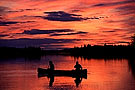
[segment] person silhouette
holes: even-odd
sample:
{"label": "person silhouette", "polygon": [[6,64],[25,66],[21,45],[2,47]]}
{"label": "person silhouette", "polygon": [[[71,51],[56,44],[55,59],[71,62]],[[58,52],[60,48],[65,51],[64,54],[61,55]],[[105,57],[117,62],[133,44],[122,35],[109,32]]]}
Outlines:
{"label": "person silhouette", "polygon": [[54,69],[54,65],[52,61],[49,61],[49,68],[47,68],[51,71],[55,70]]}
{"label": "person silhouette", "polygon": [[78,71],[82,70],[82,66],[77,62],[79,61],[76,61],[76,65],[74,67],[76,71]]}

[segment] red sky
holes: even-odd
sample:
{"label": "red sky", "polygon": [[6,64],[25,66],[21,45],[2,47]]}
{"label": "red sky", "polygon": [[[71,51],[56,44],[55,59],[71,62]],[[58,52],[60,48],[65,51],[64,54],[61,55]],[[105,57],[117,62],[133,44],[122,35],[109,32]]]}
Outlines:
{"label": "red sky", "polygon": [[112,1],[106,0],[1,0],[0,3],[0,46],[22,47],[29,46],[37,46],[49,49],[71,48],[75,46],[80,46],[84,44],[101,45],[105,43],[122,44],[124,44],[130,41],[130,36],[134,34],[135,32],[135,0],[110,0]]}

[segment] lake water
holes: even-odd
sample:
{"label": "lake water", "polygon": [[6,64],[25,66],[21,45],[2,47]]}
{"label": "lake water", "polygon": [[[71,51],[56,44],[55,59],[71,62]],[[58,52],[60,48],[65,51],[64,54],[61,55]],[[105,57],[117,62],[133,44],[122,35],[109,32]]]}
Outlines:
{"label": "lake water", "polygon": [[[18,58],[10,59],[1,59],[0,62],[0,90],[135,90],[135,70],[134,61],[124,59],[118,60],[120,59],[114,59],[116,60],[111,59],[107,60],[103,59],[95,59],[79,58],[75,58],[71,56],[60,56],[55,55],[51,56],[52,55],[46,55],[48,56],[44,56],[39,59]],[[49,83],[50,79],[46,77],[42,77],[38,78],[37,73],[37,69],[38,67],[47,68],[48,66],[48,60],[52,60],[55,65],[55,69],[72,70],[74,66],[77,59],[82,66],[82,67],[87,69],[88,70],[87,79],[83,78],[78,87],[77,87],[75,82],[75,78],[69,77],[54,77],[54,81],[52,87],[49,86]]]}

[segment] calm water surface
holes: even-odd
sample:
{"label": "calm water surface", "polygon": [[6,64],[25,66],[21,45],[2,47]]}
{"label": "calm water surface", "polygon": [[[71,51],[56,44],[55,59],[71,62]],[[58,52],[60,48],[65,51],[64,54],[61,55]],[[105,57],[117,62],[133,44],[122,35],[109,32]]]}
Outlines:
{"label": "calm water surface", "polygon": [[[77,58],[79,59],[69,56],[51,56],[47,55],[49,56],[42,56],[40,60],[32,59],[30,60],[25,58],[21,58],[11,59],[7,60],[1,59],[0,64],[0,90],[135,90],[135,69],[133,63],[128,60],[124,59],[120,60],[119,59],[115,60],[111,59],[112,60],[96,59],[89,59]],[[46,77],[44,77],[38,78],[37,73],[37,69],[38,67],[47,68],[48,66],[48,61],[51,60],[53,61],[55,65],[55,69],[71,70],[74,66],[77,59],[81,65],[88,70],[88,75],[87,79],[82,79],[82,80],[78,87],[76,87],[75,78],[69,77],[54,77],[54,82],[52,87],[49,87],[49,83],[50,79]]]}

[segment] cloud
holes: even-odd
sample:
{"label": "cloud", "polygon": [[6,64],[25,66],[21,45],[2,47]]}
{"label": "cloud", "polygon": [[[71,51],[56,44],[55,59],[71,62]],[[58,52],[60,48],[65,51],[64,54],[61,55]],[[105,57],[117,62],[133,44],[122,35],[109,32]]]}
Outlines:
{"label": "cloud", "polygon": [[74,9],[76,10],[71,10],[71,12],[80,12],[82,10]]}
{"label": "cloud", "polygon": [[9,35],[6,35],[0,34],[0,37],[4,37]]}
{"label": "cloud", "polygon": [[[75,30],[69,29],[61,29],[47,30],[42,30],[36,29],[33,29],[29,30],[25,30],[21,33],[15,33],[18,34],[27,34],[31,35],[42,34],[50,34],[50,36],[56,36],[69,35],[75,35],[79,34],[79,35],[83,34],[87,34],[89,32],[78,31],[77,33]],[[63,34],[63,32],[64,32],[64,33]]]}
{"label": "cloud", "polygon": [[24,12],[22,10],[18,10],[14,11],[15,10],[11,10],[7,11],[10,13],[19,12]]}
{"label": "cloud", "polygon": [[9,8],[8,7],[0,6],[0,15],[4,15],[5,14],[8,9],[9,11]]}
{"label": "cloud", "polygon": [[0,6],[0,10],[1,12],[7,10],[8,8],[9,7]]}
{"label": "cloud", "polygon": [[44,12],[45,14],[49,14],[45,17],[43,18],[49,20],[54,21],[79,21],[86,20],[84,18],[80,17],[81,15],[74,14],[70,14],[63,11],[60,11],[56,12]]}
{"label": "cloud", "polygon": [[19,22],[22,23],[28,23],[37,22],[35,21],[27,21],[23,22]]}
{"label": "cloud", "polygon": [[42,46],[44,44],[61,43],[69,43],[74,41],[71,39],[72,40],[68,39],[52,39],[48,38],[42,39],[31,39],[25,38],[21,38],[19,39],[0,39],[0,47],[4,46],[11,47],[18,47],[33,46]]}
{"label": "cloud", "polygon": [[6,22],[0,21],[0,26],[7,26],[11,24],[15,24],[20,22],[8,21],[4,21]]}
{"label": "cloud", "polygon": [[27,46],[28,48],[28,46],[39,47],[44,47],[45,45],[49,45],[48,46],[53,44],[57,45],[56,44],[62,45],[66,43],[71,44],[69,43],[74,43],[75,41],[79,41],[83,40],[84,42],[85,38],[84,40],[82,39],[55,39],[51,38],[37,39],[22,38],[18,39],[0,39],[0,47],[12,47],[23,48]]}
{"label": "cloud", "polygon": [[31,30],[26,30],[23,32],[18,34],[28,34],[32,35],[39,34],[49,34],[54,33],[67,32],[71,32],[75,30],[67,29],[61,29],[47,30],[41,30],[37,29],[33,29]]}
{"label": "cloud", "polygon": [[115,30],[111,30],[109,31],[101,31],[104,32],[117,32]]}
{"label": "cloud", "polygon": [[132,5],[133,4],[130,5],[122,6],[115,8],[119,11],[117,12],[120,12],[121,16],[122,15],[135,14],[135,8],[134,4]]}
{"label": "cloud", "polygon": [[135,3],[135,0],[126,0],[117,2],[105,3],[101,3],[93,5],[92,7],[98,7],[111,6],[119,5],[131,3]]}
{"label": "cloud", "polygon": [[35,16],[33,17],[37,17],[49,20],[50,21],[59,21],[64,22],[77,21],[81,21],[91,19],[96,19],[105,18],[103,17],[80,17],[83,15],[72,14],[62,11],[56,11],[52,12],[43,12],[48,15],[44,16]]}
{"label": "cloud", "polygon": [[121,23],[122,23],[123,29],[124,27],[126,31],[127,29],[127,34],[131,34],[130,35],[134,33],[135,33],[135,17],[134,19],[135,15],[135,5],[134,7],[135,3],[135,0],[129,0],[131,3],[132,1],[132,3],[120,6],[114,9],[116,9],[116,12],[117,10],[120,15],[124,15],[125,18],[123,19]]}
{"label": "cloud", "polygon": [[[23,23],[27,23],[36,22],[34,21],[29,21],[23,22],[11,21],[0,21],[0,26],[9,26],[11,24]],[[0,18],[2,19],[1,16]]]}
{"label": "cloud", "polygon": [[56,50],[61,49],[65,47],[66,46],[62,44],[58,45],[60,44],[56,45],[58,44],[45,44],[40,47],[51,50]]}
{"label": "cloud", "polygon": [[134,16],[130,16],[130,18],[126,19],[123,25],[123,27],[127,29],[128,33],[128,34],[132,34],[135,33],[135,20]]}
{"label": "cloud", "polygon": [[89,32],[84,32],[81,31],[72,33],[60,34],[52,34],[49,36],[57,36],[68,35],[72,35],[83,34],[87,34]]}
{"label": "cloud", "polygon": [[105,6],[105,4],[101,3],[100,4],[96,4],[92,6],[94,7],[98,7]]}
{"label": "cloud", "polygon": [[15,12],[20,12],[29,11],[40,10],[38,9],[35,8],[31,9],[25,9],[13,10],[8,10],[7,12],[11,13],[9,12],[13,13],[12,12],[14,13]]}
{"label": "cloud", "polygon": [[131,0],[129,1],[132,2],[134,1],[134,3],[132,3],[127,4],[119,6],[115,8],[117,13],[121,14],[119,15],[123,17],[125,17],[121,20],[111,20],[107,22],[109,23],[120,23],[123,29],[120,31],[126,31],[126,34],[130,34],[130,35],[134,33],[135,33],[135,17],[134,19],[135,15],[135,6],[134,8],[135,0]]}
{"label": "cloud", "polygon": [[22,10],[30,11],[33,10],[38,10],[35,8],[31,9],[19,9]]}
{"label": "cloud", "polygon": [[64,22],[75,21],[80,21],[90,19],[88,17],[84,18],[80,16],[82,15],[73,14],[67,13],[63,11],[56,11],[52,12],[43,12],[48,15],[44,16],[35,16],[38,17],[42,17],[40,18],[46,19],[50,21],[60,21]]}
{"label": "cloud", "polygon": [[122,41],[118,41],[115,43],[122,43],[125,44],[123,43],[128,44],[131,42]]}

